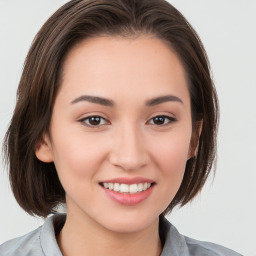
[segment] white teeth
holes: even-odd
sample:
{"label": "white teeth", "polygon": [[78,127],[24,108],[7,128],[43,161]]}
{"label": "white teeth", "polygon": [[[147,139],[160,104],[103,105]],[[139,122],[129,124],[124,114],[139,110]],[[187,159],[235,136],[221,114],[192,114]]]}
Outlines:
{"label": "white teeth", "polygon": [[113,190],[117,192],[119,191],[119,186],[120,188],[119,183],[115,183],[114,185],[114,189]]}
{"label": "white teeth", "polygon": [[136,188],[138,187],[137,184],[132,184],[130,185],[129,186],[129,192],[132,194],[137,193],[138,189]]}
{"label": "white teeth", "polygon": [[147,190],[151,185],[151,183],[144,182],[146,183],[133,184],[127,185],[129,184],[110,183],[103,183],[104,188],[111,190],[114,190],[115,192],[126,193],[134,194],[140,192]]}
{"label": "white teeth", "polygon": [[138,190],[140,193],[143,189],[143,185],[144,184],[140,183],[138,185]]}
{"label": "white teeth", "polygon": [[129,192],[129,185],[127,184],[121,184],[119,188],[119,189],[121,193],[125,193]]}
{"label": "white teeth", "polygon": [[[108,184],[108,188],[109,190],[113,190],[114,186],[114,184],[112,183],[106,183]],[[103,184],[105,184],[104,182]]]}

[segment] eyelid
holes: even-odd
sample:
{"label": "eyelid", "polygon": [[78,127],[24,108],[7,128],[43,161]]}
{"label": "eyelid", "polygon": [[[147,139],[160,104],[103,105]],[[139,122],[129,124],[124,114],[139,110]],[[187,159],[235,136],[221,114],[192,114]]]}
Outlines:
{"label": "eyelid", "polygon": [[[155,125],[160,127],[162,126],[166,126],[172,124],[172,123],[177,121],[178,120],[174,117],[170,115],[164,114],[159,114],[155,115],[149,119],[150,120],[146,122],[152,125]],[[157,118],[158,117],[162,117],[169,120],[167,123],[156,125],[158,124],[150,123],[150,121],[151,121],[155,118]]]}
{"label": "eyelid", "polygon": [[[78,119],[78,122],[82,123],[83,125],[88,127],[91,128],[101,128],[102,126],[109,125],[111,124],[108,118],[102,116],[102,114],[95,113],[91,113],[87,115],[89,116],[84,116]],[[168,126],[177,121],[177,118],[170,114],[162,113],[157,114],[155,113],[151,118],[150,117],[146,123],[147,124],[152,125],[160,127]],[[93,117],[96,118],[100,118],[101,120],[99,124],[95,124],[95,125],[87,123],[86,121]],[[162,125],[161,123],[159,124],[153,123],[153,119],[158,117],[160,117],[166,120],[164,122]],[[167,118],[167,123],[166,121]],[[104,123],[101,122],[103,121]]]}
{"label": "eyelid", "polygon": [[[105,125],[111,124],[110,123],[107,119],[107,118],[100,116],[102,115],[96,114],[90,114],[90,115],[80,118],[78,121],[84,125],[90,128],[99,128]],[[100,119],[105,121],[105,123],[104,124],[94,125],[88,124],[84,121],[91,119],[89,118],[94,118],[92,117],[96,118],[94,117],[100,118]]]}

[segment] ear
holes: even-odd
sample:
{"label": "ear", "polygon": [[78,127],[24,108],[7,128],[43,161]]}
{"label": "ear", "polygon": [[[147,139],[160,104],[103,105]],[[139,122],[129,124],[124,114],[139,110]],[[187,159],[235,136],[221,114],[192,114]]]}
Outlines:
{"label": "ear", "polygon": [[48,163],[53,162],[53,156],[51,142],[49,137],[47,134],[43,134],[41,138],[41,139],[38,140],[35,146],[35,154],[38,159],[43,162]]}
{"label": "ear", "polygon": [[192,158],[192,157],[196,156],[198,148],[198,145],[202,130],[203,124],[203,120],[201,120],[196,122],[193,128],[190,144],[189,154],[188,155],[188,159]]}

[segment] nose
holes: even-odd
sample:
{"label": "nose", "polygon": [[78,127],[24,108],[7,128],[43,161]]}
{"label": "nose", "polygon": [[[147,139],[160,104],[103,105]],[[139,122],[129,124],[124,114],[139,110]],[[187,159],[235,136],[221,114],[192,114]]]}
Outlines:
{"label": "nose", "polygon": [[134,127],[130,126],[122,127],[115,133],[112,145],[112,149],[109,155],[109,160],[111,164],[122,169],[126,171],[131,171],[138,170],[144,167],[148,164],[150,158],[148,153],[146,149],[146,145],[144,139],[144,137],[140,131],[138,127]]}

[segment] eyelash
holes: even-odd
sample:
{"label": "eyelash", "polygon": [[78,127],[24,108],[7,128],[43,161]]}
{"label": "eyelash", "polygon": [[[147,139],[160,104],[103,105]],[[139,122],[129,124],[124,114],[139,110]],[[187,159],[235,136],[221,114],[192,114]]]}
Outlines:
{"label": "eyelash", "polygon": [[[91,116],[84,118],[78,121],[89,127],[94,128],[99,128],[100,126],[105,125],[105,124],[106,123],[102,124],[101,123],[104,119],[104,123],[105,121],[107,124],[107,120],[104,118],[100,116],[94,115],[96,116]],[[101,124],[95,124],[95,125],[88,123],[87,124],[87,120],[89,122],[93,120],[94,119],[100,120],[100,123]]]}
{"label": "eyelash", "polygon": [[[152,123],[152,125],[163,126],[165,126],[178,120],[173,117],[165,115],[158,115],[154,117],[149,120],[149,122],[154,119],[157,119],[162,121],[163,119],[164,121],[164,123],[162,124],[157,124],[159,125]],[[167,123],[166,121],[167,119]]]}
{"label": "eyelash", "polygon": [[[96,116],[90,116],[79,120],[79,122],[80,122],[87,126],[91,128],[100,128],[101,126],[109,124],[107,120],[104,118],[100,116],[94,115]],[[157,115],[150,119],[147,123],[152,124],[150,125],[162,126],[166,126],[173,122],[177,121],[177,119],[173,117],[165,115]],[[88,123],[93,120],[94,119],[101,122],[98,124],[93,124],[95,125]],[[163,121],[163,124],[155,124],[150,121],[154,121],[153,120],[155,119],[155,122],[158,118],[158,121]],[[106,123],[101,123],[103,121]]]}

